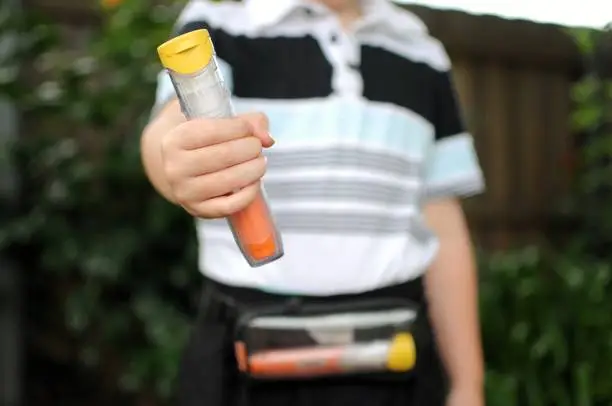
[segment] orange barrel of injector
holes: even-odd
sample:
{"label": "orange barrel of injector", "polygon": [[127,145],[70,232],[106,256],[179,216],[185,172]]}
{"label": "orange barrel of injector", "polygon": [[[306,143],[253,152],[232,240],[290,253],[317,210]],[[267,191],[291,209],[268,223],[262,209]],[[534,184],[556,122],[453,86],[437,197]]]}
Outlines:
{"label": "orange barrel of injector", "polygon": [[[184,115],[187,119],[200,118],[227,118],[235,115],[231,100],[231,95],[224,82],[217,64],[213,43],[207,30],[200,29],[173,38],[158,47],[158,55],[173,84]],[[248,263],[253,267],[264,265],[281,257],[284,252],[281,238],[274,221],[262,186],[257,196],[251,204],[242,210],[228,217],[228,222],[237,244]]]}
{"label": "orange barrel of injector", "polygon": [[268,378],[283,377],[311,377],[325,375],[333,375],[363,372],[380,372],[387,371],[399,373],[411,371],[416,364],[417,350],[414,338],[411,333],[398,333],[389,340],[380,340],[368,343],[355,343],[347,345],[333,346],[326,346],[265,351],[249,356],[244,355],[244,351],[236,351],[240,369],[255,376]]}

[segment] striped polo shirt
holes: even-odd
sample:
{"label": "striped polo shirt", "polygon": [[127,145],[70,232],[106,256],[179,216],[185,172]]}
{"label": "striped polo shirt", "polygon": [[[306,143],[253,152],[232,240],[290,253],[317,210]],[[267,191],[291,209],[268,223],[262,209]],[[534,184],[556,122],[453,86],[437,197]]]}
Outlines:
{"label": "striped polo shirt", "polygon": [[[438,240],[425,223],[421,207],[433,199],[468,196],[482,191],[484,182],[471,139],[461,120],[450,72],[451,64],[442,44],[430,35],[422,20],[385,0],[363,0],[363,16],[347,33],[332,12],[318,2],[303,0],[248,0],[241,2],[190,1],[179,17],[175,35],[206,27],[210,31],[224,79],[232,93],[237,113],[260,111],[270,117],[270,131],[277,144],[265,151],[269,165],[263,180],[274,217],[283,236],[285,255],[275,262],[252,269],[243,258],[224,220],[196,220],[200,247],[200,268],[204,274],[220,283],[288,294],[323,295],[358,293],[415,279],[424,273],[438,251]],[[159,76],[157,107],[174,97],[174,90],[165,72]]]}

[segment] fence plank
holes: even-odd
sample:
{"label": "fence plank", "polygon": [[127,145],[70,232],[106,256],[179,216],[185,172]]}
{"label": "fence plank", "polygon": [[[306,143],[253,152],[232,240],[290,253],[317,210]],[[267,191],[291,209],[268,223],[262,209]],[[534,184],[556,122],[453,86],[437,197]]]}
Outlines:
{"label": "fence plank", "polygon": [[543,141],[546,129],[543,124],[545,96],[542,95],[542,80],[547,73],[525,68],[520,74],[520,83],[517,89],[518,97],[517,101],[520,111],[517,118],[520,141],[520,156],[516,157],[521,161],[517,175],[520,180],[520,188],[517,192],[520,197],[521,206],[528,211],[535,212],[541,211],[544,199],[540,182],[543,174],[542,158],[546,151],[546,146]]}
{"label": "fence plank", "polygon": [[[488,200],[496,210],[503,213],[507,212],[510,204],[511,195],[508,185],[508,171],[511,163],[508,159],[508,153],[509,127],[506,81],[502,66],[495,64],[488,64],[484,70],[484,85],[481,89],[483,104],[478,107],[484,123],[482,137],[486,137],[487,141],[486,158],[484,170],[488,186]],[[506,230],[496,230],[491,237],[492,243],[497,247],[506,247],[509,242]]]}
{"label": "fence plank", "polygon": [[547,95],[544,124],[548,131],[545,139],[550,159],[546,161],[546,171],[543,175],[547,180],[546,198],[552,199],[558,196],[564,196],[570,186],[571,178],[571,170],[566,159],[573,143],[570,118],[571,112],[571,103],[570,94],[572,84],[567,76],[557,73],[549,73],[543,81]]}

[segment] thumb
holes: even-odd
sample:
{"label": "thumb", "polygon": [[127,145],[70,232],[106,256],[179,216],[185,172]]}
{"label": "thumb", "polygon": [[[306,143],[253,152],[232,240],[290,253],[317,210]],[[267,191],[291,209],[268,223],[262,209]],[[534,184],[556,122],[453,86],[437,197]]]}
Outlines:
{"label": "thumb", "polygon": [[253,130],[253,135],[257,137],[261,140],[263,146],[267,148],[272,146],[276,142],[271,136],[269,132],[269,123],[268,119],[266,115],[262,113],[248,113],[237,116],[249,123]]}

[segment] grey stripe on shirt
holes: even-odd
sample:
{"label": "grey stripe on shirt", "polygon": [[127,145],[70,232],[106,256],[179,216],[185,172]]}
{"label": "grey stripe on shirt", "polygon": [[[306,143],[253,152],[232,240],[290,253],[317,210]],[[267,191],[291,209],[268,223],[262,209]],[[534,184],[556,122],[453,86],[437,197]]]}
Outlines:
{"label": "grey stripe on shirt", "polygon": [[326,149],[316,150],[310,149],[303,151],[281,151],[272,149],[266,151],[269,170],[281,170],[318,167],[331,167],[362,168],[389,173],[403,178],[410,177],[418,178],[420,163],[407,157],[392,155],[387,152],[379,152],[367,151],[359,148],[343,147],[331,147]]}
{"label": "grey stripe on shirt", "polygon": [[317,179],[296,181],[290,180],[275,180],[265,181],[265,189],[268,197],[274,201],[355,201],[368,203],[414,205],[418,204],[418,197],[416,193],[416,187],[383,184],[377,181],[324,179],[324,183]]}
{"label": "grey stripe on shirt", "polygon": [[[433,236],[421,219],[413,214],[407,214],[396,216],[384,214],[342,213],[322,212],[309,212],[294,210],[274,210],[274,217],[278,227],[281,232],[306,232],[344,234],[410,234],[418,243],[425,244],[429,243]],[[204,228],[227,228],[227,223],[224,219],[204,220]]]}

